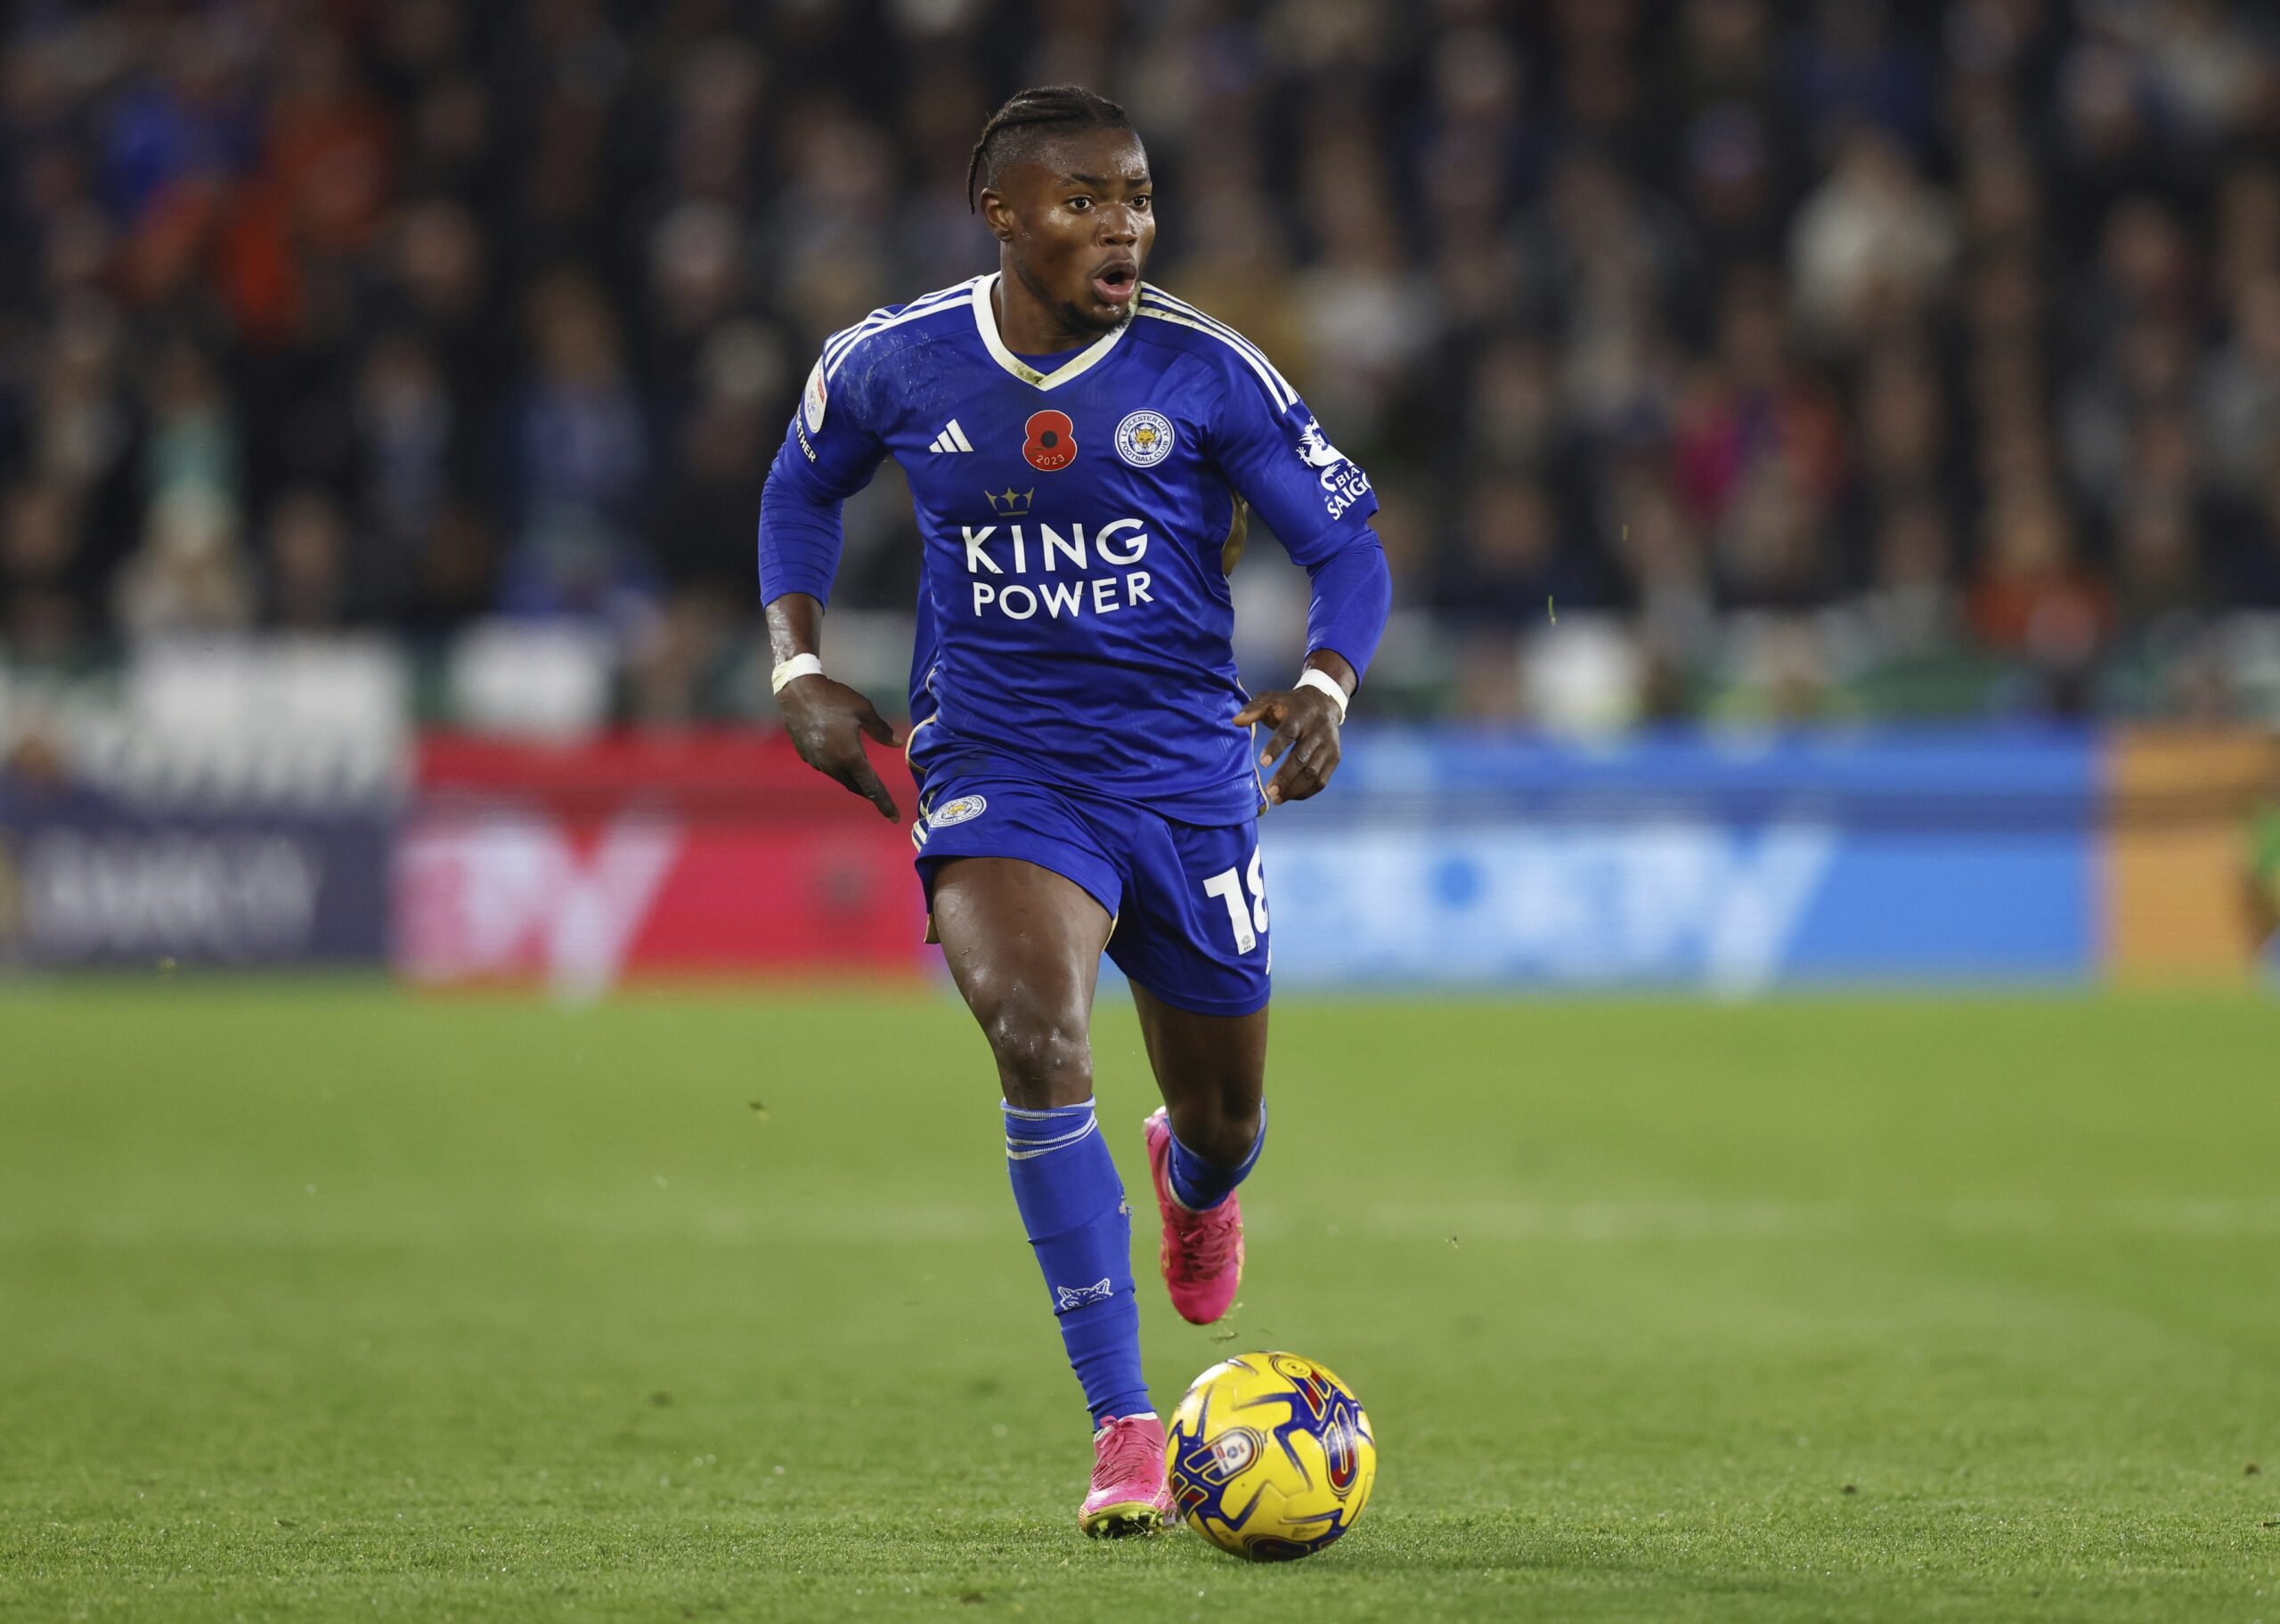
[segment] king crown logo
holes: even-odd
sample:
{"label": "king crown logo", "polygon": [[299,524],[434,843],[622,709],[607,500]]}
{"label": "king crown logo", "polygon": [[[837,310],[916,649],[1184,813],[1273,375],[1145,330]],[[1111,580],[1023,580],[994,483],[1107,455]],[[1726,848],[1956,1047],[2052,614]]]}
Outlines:
{"label": "king crown logo", "polygon": [[1009,487],[1002,492],[985,492],[994,513],[1004,517],[1022,516],[1029,512],[1033,501],[1034,489],[1025,491],[1015,491]]}

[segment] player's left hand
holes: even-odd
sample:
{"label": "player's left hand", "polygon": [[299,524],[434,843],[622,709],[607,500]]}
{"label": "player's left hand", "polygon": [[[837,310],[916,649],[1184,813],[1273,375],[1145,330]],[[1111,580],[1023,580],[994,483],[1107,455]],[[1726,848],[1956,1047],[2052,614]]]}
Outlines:
{"label": "player's left hand", "polygon": [[1257,694],[1233,719],[1239,727],[1263,722],[1274,730],[1258,760],[1262,771],[1281,757],[1281,764],[1265,787],[1266,798],[1270,805],[1302,800],[1315,795],[1326,786],[1340,761],[1340,716],[1331,697],[1312,686]]}

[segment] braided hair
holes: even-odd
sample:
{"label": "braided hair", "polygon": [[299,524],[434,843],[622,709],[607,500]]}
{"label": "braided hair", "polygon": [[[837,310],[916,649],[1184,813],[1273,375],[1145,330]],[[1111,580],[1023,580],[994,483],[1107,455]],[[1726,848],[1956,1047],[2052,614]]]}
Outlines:
{"label": "braided hair", "polygon": [[1134,126],[1122,106],[1079,85],[1057,85],[1027,88],[1009,98],[988,120],[971,152],[967,184],[970,213],[974,208],[978,184],[992,184],[999,164],[1027,154],[1044,140],[1063,133],[1096,129],[1131,130]]}

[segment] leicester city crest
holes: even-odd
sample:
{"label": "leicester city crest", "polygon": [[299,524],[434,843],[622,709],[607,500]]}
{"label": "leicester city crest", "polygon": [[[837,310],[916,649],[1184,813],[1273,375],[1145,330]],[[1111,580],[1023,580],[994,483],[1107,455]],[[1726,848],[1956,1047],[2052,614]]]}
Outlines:
{"label": "leicester city crest", "polygon": [[1144,410],[1128,414],[1118,426],[1113,438],[1119,456],[1131,467],[1145,468],[1161,462],[1171,451],[1175,435],[1169,420],[1158,412]]}
{"label": "leicester city crest", "polygon": [[979,816],[987,808],[986,798],[977,793],[963,796],[935,808],[930,813],[926,821],[932,828],[939,829],[963,823]]}

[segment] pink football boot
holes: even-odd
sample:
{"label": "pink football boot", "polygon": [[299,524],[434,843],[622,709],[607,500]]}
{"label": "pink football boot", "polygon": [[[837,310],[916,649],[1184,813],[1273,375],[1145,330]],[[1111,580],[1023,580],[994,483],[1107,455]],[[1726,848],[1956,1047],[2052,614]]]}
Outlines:
{"label": "pink football boot", "polygon": [[1079,1525],[1092,1538],[1115,1538],[1159,1531],[1172,1505],[1166,1482],[1166,1436],[1160,1420],[1152,1414],[1113,1419],[1095,1432],[1095,1462],[1087,1495],[1080,1506]]}
{"label": "pink football boot", "polygon": [[1168,1169],[1172,1139],[1167,1111],[1160,1107],[1144,1121],[1146,1149],[1163,1224],[1160,1262],[1173,1305],[1184,1319],[1195,1325],[1213,1324],[1227,1311],[1240,1285],[1244,1253],[1241,1212],[1237,1196],[1232,1193],[1217,1206],[1198,1213],[1182,1206],[1173,1193]]}

